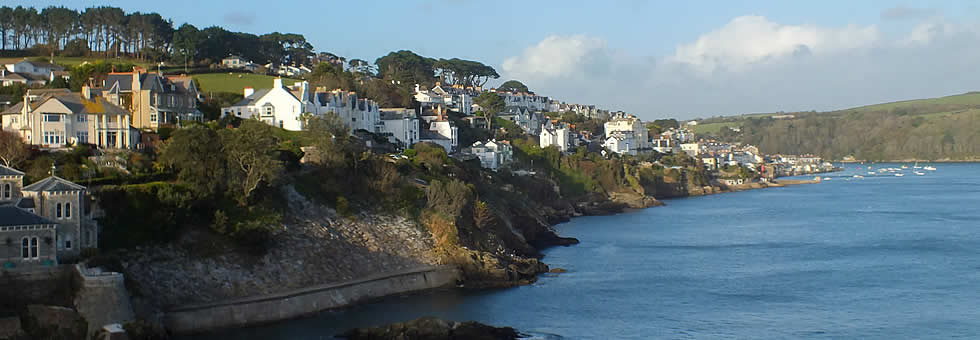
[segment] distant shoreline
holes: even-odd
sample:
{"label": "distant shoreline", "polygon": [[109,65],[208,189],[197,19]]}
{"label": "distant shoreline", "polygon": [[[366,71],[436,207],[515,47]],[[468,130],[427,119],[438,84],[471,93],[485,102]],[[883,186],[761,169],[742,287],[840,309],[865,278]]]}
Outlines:
{"label": "distant shoreline", "polygon": [[831,162],[835,163],[839,162],[846,163],[908,163],[913,163],[917,162],[922,163],[980,163],[980,159],[962,160],[917,160],[913,159],[911,160],[894,160],[878,161],[856,160],[835,160]]}

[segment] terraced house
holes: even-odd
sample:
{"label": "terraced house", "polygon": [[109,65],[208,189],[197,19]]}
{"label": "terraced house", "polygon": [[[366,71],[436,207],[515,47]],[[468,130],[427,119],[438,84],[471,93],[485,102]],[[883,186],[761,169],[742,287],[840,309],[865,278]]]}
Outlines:
{"label": "terraced house", "polygon": [[59,259],[70,259],[78,256],[83,249],[98,248],[98,228],[90,209],[87,188],[55,176],[51,176],[23,188],[24,173],[14,169],[0,165],[0,265],[5,269],[26,268],[55,265]]}
{"label": "terraced house", "polygon": [[81,93],[72,93],[68,89],[46,90],[29,90],[23,101],[0,113],[0,128],[14,132],[20,135],[26,143],[43,147],[56,149],[79,143],[92,144],[102,148],[119,149],[131,149],[136,147],[139,140],[139,132],[131,127],[131,113],[101,97],[95,96],[90,88],[84,86]]}
{"label": "terraced house", "polygon": [[102,88],[97,90],[99,94],[111,103],[129,110],[132,114],[132,124],[134,128],[156,131],[161,127],[174,126],[183,120],[203,121],[203,115],[197,108],[199,93],[192,78],[188,76],[165,76],[155,73],[147,73],[145,69],[134,67],[133,72],[114,72],[109,74]]}

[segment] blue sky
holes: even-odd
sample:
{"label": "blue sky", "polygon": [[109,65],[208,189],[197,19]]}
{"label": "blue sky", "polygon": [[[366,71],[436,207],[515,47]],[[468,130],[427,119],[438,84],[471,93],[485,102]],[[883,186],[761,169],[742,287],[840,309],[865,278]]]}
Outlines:
{"label": "blue sky", "polygon": [[117,6],[129,11],[154,11],[174,20],[176,26],[186,21],[200,27],[219,25],[231,30],[258,33],[274,31],[301,33],[319,50],[371,61],[393,50],[408,49],[430,57],[455,57],[477,60],[495,66],[504,77],[522,79],[533,91],[568,101],[631,111],[647,119],[668,116],[687,118],[765,111],[824,110],[885,101],[938,96],[980,89],[972,79],[980,79],[966,58],[980,51],[971,45],[980,45],[980,6],[970,1],[818,1],[516,1],[431,0],[425,1],[203,1],[199,0],[141,1],[16,1],[0,0],[3,5],[62,6],[81,8],[97,5]]}

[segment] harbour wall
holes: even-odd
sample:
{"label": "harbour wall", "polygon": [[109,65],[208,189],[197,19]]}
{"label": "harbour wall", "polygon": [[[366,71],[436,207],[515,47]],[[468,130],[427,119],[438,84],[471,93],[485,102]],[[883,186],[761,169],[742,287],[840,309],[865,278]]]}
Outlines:
{"label": "harbour wall", "polygon": [[360,301],[392,295],[454,285],[459,276],[458,270],[454,267],[426,267],[364,278],[345,282],[321,285],[277,294],[174,308],[165,313],[163,319],[166,328],[174,334],[198,333],[233,327],[238,327],[262,324],[310,315],[324,310],[348,306]]}

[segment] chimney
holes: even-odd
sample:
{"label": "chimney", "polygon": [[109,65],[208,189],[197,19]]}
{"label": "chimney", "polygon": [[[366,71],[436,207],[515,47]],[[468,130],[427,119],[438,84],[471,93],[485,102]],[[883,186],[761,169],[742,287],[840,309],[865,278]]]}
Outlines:
{"label": "chimney", "polygon": [[279,77],[278,77],[274,79],[274,88],[283,88],[283,82],[281,78]]}
{"label": "chimney", "polygon": [[245,87],[243,93],[245,98],[246,98],[250,96],[254,93],[254,88],[250,87]]}
{"label": "chimney", "polygon": [[81,89],[81,90],[83,97],[87,100],[91,100],[91,87],[87,86],[88,85],[83,85]]}

